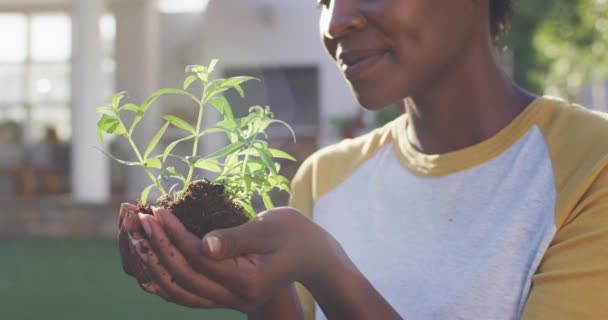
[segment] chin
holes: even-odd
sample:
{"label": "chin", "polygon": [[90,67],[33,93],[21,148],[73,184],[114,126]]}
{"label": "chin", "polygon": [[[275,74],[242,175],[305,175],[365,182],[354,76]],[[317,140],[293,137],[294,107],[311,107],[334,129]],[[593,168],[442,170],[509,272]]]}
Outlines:
{"label": "chin", "polygon": [[384,109],[390,106],[403,99],[402,97],[396,97],[385,95],[384,96],[375,94],[364,94],[360,93],[353,89],[353,94],[354,94],[360,106],[367,110],[372,111],[379,111]]}

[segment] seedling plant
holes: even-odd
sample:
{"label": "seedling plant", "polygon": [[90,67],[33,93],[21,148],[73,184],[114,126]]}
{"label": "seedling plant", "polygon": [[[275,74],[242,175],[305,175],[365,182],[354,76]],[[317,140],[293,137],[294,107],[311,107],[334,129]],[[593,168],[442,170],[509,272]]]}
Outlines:
{"label": "seedling plant", "polygon": [[[294,157],[279,149],[270,148],[267,141],[266,128],[275,123],[285,126],[296,139],[292,129],[286,122],[276,119],[268,106],[252,106],[245,117],[235,118],[231,106],[223,94],[228,90],[236,90],[244,99],[243,83],[257,79],[246,76],[242,76],[212,80],[211,76],[219,60],[214,59],[208,66],[196,65],[186,67],[187,76],[182,89],[172,88],[164,88],[155,92],[142,104],[122,103],[127,96],[127,92],[115,93],[108,105],[97,108],[100,118],[98,122],[97,129],[100,140],[104,142],[104,135],[113,135],[127,140],[137,160],[129,161],[120,159],[103,150],[105,154],[123,165],[141,167],[150,179],[152,183],[141,192],[140,203],[148,206],[148,197],[152,189],[157,189],[162,196],[156,201],[172,202],[184,197],[192,183],[197,170],[212,172],[217,176],[211,183],[223,186],[229,199],[243,208],[250,217],[255,216],[252,199],[256,194],[260,196],[266,208],[270,209],[275,207],[268,192],[276,188],[290,193],[289,180],[280,174],[280,165],[273,160],[279,158],[295,161]],[[138,126],[148,110],[159,97],[169,94],[185,96],[198,108],[197,118],[194,124],[175,115],[167,114],[162,117],[164,123],[142,152],[135,142],[134,135]],[[204,156],[199,154],[199,145],[202,137],[214,133],[224,133],[230,142],[226,147]],[[210,105],[223,116],[222,120],[207,128],[202,128],[204,109]],[[182,137],[169,143],[164,149],[157,151],[159,145],[171,125],[184,133]],[[192,153],[185,155],[172,153],[177,144],[192,141]],[[168,163],[168,159],[177,159],[185,164],[185,169],[182,173]],[[202,90],[199,96],[191,92],[197,83]],[[126,113],[131,113],[132,121],[127,121]],[[164,186],[173,184],[168,190]]]}

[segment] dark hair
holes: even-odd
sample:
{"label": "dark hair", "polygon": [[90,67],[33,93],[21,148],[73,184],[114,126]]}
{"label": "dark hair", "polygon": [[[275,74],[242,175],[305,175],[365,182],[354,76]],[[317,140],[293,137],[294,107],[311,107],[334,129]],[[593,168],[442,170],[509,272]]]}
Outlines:
{"label": "dark hair", "polygon": [[513,8],[514,0],[490,0],[490,26],[492,35],[496,38],[502,35],[508,27],[510,17],[512,13]]}

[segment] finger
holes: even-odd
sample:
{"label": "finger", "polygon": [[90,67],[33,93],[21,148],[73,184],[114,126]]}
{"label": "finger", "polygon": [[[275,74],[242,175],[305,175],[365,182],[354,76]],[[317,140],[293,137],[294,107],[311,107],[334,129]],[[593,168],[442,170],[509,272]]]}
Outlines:
{"label": "finger", "polygon": [[149,242],[144,239],[134,242],[134,245],[139,256],[145,264],[153,282],[157,284],[163,291],[166,295],[166,300],[175,303],[185,306],[195,308],[214,308],[221,305],[207,298],[197,296],[191,293],[177,284],[169,273],[164,267],[157,256],[151,248]]}
{"label": "finger", "polygon": [[202,242],[200,238],[187,230],[178,218],[168,210],[159,208],[153,212],[162,225],[164,230],[170,241],[187,260],[193,268],[201,273],[213,275],[214,277],[219,278],[221,283],[225,282],[229,279],[234,279],[234,275],[242,274],[243,270],[238,269],[238,262],[229,259],[223,260],[215,260],[207,258],[203,253]]}
{"label": "finger", "polygon": [[[234,295],[228,290],[202,273],[198,272],[192,268],[188,261],[184,256],[172,243],[156,220],[151,217],[141,217],[142,224],[151,232],[149,235],[150,243],[154,252],[158,257],[164,268],[172,275],[173,279],[183,288],[199,296],[208,298],[221,304],[239,308],[247,304],[245,300]],[[195,253],[200,256],[200,251]],[[196,243],[200,243],[197,237]]]}
{"label": "finger", "polygon": [[129,233],[137,232],[143,235],[144,235],[144,231],[141,224],[139,216],[137,213],[137,208],[134,208],[135,210],[131,210],[134,209],[128,206],[125,218],[124,217],[122,225],[120,230],[124,230]]}
{"label": "finger", "polygon": [[130,265],[131,251],[130,246],[130,242],[128,233],[123,230],[119,231],[119,238],[118,242],[119,246],[119,251],[121,259],[121,264],[124,272],[131,276],[135,276]]}
{"label": "finger", "polygon": [[202,249],[204,254],[209,257],[218,260],[227,259],[249,254],[263,254],[272,252],[278,246],[273,242],[272,221],[266,221],[263,217],[258,216],[245,224],[231,228],[215,230],[204,236],[202,243]]}
{"label": "finger", "polygon": [[142,260],[138,255],[136,245],[137,241],[143,239],[143,237],[137,233],[132,234],[128,234],[129,244],[128,268],[132,276],[136,278],[137,282],[141,285],[151,282],[151,278],[147,267]]}
{"label": "finger", "polygon": [[129,210],[135,212],[137,211],[137,207],[135,205],[128,203],[122,203],[120,207],[119,214],[119,223],[118,227],[119,229],[122,227],[123,221],[126,216],[126,215]]}
{"label": "finger", "polygon": [[145,291],[152,294],[156,295],[160,297],[164,300],[168,302],[169,302],[169,296],[156,282],[152,281],[151,282],[140,284],[140,287]]}
{"label": "finger", "polygon": [[143,230],[137,214],[132,209],[136,209],[133,205],[128,205],[124,207],[125,215],[119,234],[118,244],[119,246],[119,252],[121,257],[121,261],[123,269],[128,275],[134,276],[135,272],[139,270],[139,263],[133,260],[133,252],[130,247],[130,241],[128,235],[136,233],[139,234],[143,234]]}
{"label": "finger", "polygon": [[168,210],[162,208],[158,208],[153,211],[154,215],[162,225],[163,229],[173,245],[174,244],[187,259],[193,259],[188,261],[193,265],[199,265],[202,252],[201,239],[192,233],[188,231],[178,218]]}
{"label": "finger", "polygon": [[202,248],[202,242],[200,238],[187,230],[178,218],[168,210],[160,208],[154,210],[155,217],[157,217],[170,241],[189,263],[192,268],[200,273],[210,275],[215,280],[225,285],[237,283],[244,272],[241,263],[240,267],[237,259],[215,260],[207,258],[203,253]]}

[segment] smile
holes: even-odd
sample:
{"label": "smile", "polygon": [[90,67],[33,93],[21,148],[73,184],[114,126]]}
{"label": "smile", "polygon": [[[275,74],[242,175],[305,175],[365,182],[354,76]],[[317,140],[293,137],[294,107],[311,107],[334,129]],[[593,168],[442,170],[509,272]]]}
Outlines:
{"label": "smile", "polygon": [[367,74],[386,57],[388,56],[389,52],[388,50],[377,52],[371,55],[345,54],[340,60],[341,69],[344,73],[346,78],[349,80],[355,80],[365,76]]}

